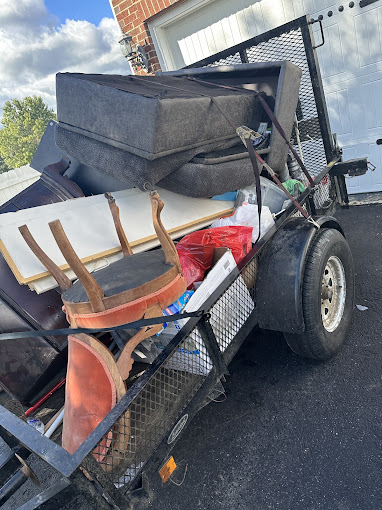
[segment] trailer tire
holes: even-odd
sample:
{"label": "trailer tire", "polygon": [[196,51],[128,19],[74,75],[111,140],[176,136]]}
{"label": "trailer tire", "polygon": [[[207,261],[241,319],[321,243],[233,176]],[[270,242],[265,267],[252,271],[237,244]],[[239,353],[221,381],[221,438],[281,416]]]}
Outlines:
{"label": "trailer tire", "polygon": [[302,303],[305,326],[305,332],[301,334],[283,333],[290,348],[298,355],[319,360],[324,360],[328,359],[338,352],[344,343],[349,331],[354,303],[354,269],[352,255],[347,242],[339,230],[322,228],[314,239],[308,255],[305,267],[302,288]]}

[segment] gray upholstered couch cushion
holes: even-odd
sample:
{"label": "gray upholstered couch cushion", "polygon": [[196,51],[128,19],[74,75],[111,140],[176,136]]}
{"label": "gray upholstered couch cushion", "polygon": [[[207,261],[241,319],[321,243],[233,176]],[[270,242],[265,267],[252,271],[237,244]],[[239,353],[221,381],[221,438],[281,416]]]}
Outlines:
{"label": "gray upholstered couch cushion", "polygon": [[93,75],[65,73],[58,73],[56,79],[57,111],[58,120],[61,127],[150,160],[198,147],[213,142],[217,142],[233,136],[235,131],[211,100],[211,96],[235,125],[245,124],[256,129],[259,125],[262,109],[255,95],[228,90],[215,86],[201,84],[182,77],[177,77]]}
{"label": "gray upholstered couch cushion", "polygon": [[213,164],[193,163],[194,162],[187,163],[177,170],[170,174],[158,183],[160,187],[183,195],[200,198],[205,197],[210,197],[249,186],[254,180],[254,175],[252,165],[249,158],[242,158],[231,161]]}
{"label": "gray upholstered couch cushion", "polygon": [[[298,101],[302,72],[299,67],[287,61],[243,64],[228,66],[224,66],[182,69],[165,73],[159,73],[160,77],[164,76],[183,77],[192,77],[200,80],[234,86],[265,93],[268,99],[274,100],[271,109],[283,128],[288,139],[291,137],[294,120]],[[272,126],[270,145],[270,152],[267,158],[267,163],[277,172],[282,172],[286,162],[288,151],[288,147],[276,128]]]}
{"label": "gray upholstered couch cushion", "polygon": [[[56,129],[56,142],[59,148],[85,165],[92,167],[121,181],[145,189],[158,183],[161,187],[190,196],[212,196],[249,185],[253,179],[253,172],[248,157],[240,156],[219,161],[190,160],[200,154],[231,147],[240,143],[233,126],[246,125],[257,130],[260,121],[269,120],[259,103],[258,96],[247,91],[239,92],[221,86],[241,87],[265,94],[270,105],[289,138],[291,134],[298,99],[301,71],[298,67],[288,62],[272,62],[197,69],[187,69],[152,77],[72,74],[57,74],[57,99],[59,124]],[[288,147],[273,125],[267,161],[274,170],[280,172],[285,168]],[[211,96],[217,101],[219,108],[212,102]],[[190,78],[211,82],[201,83]]]}
{"label": "gray upholstered couch cushion", "polygon": [[[196,155],[202,152],[206,152],[221,148],[226,148],[241,143],[237,136],[224,141],[207,144],[199,147],[176,153],[160,158],[151,161],[136,155],[86,136],[63,128],[58,123],[55,134],[56,143],[67,156],[73,157],[81,163],[111,176],[116,179],[144,190],[154,186],[159,181],[182,167]],[[231,174],[231,189],[235,189],[235,175]]]}

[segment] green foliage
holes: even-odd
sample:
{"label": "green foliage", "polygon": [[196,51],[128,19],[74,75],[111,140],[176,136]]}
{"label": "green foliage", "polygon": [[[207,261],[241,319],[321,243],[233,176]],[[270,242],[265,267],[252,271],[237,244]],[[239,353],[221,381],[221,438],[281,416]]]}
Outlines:
{"label": "green foliage", "polygon": [[6,164],[2,158],[0,156],[0,174],[6,172],[10,170],[10,169]]}
{"label": "green foliage", "polygon": [[41,97],[35,96],[32,97],[28,96],[22,100],[16,99],[6,102],[3,108],[3,118],[0,120],[4,127],[0,132],[0,156],[8,167],[16,168],[28,164],[31,160],[44,132],[48,122],[51,118],[55,119],[56,115],[44,102]]}

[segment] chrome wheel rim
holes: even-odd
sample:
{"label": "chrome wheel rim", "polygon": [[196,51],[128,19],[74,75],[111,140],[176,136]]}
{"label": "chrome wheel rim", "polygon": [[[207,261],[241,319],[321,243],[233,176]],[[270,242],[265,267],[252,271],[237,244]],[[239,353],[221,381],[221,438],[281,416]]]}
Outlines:
{"label": "chrome wheel rim", "polygon": [[323,273],[321,293],[321,315],[324,328],[329,332],[333,332],[339,325],[341,321],[345,307],[346,293],[346,286],[345,271],[341,260],[335,256],[331,256],[327,262]]}

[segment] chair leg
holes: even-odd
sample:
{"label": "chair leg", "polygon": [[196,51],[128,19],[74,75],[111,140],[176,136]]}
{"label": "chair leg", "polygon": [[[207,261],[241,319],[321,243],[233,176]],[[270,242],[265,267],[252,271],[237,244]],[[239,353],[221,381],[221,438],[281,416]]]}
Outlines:
{"label": "chair leg", "polygon": [[67,276],[47,255],[41,248],[36,241],[32,235],[27,225],[19,226],[19,230],[26,243],[31,250],[39,260],[50,273],[56,281],[62,291],[66,290],[72,286],[72,282]]}
{"label": "chair leg", "polygon": [[125,233],[121,222],[120,217],[119,209],[117,205],[113,196],[109,192],[104,194],[107,199],[109,204],[109,208],[111,212],[116,230],[121,246],[123,254],[125,257],[133,254],[132,250]]}
{"label": "chair leg", "polygon": [[[126,380],[129,376],[133,364],[132,353],[139,343],[145,339],[159,332],[162,327],[162,323],[157,325],[149,326],[139,329],[141,330],[128,341],[117,361],[117,367],[123,380]],[[162,316],[162,310],[158,303],[148,308],[144,316],[144,319],[148,319]]]}
{"label": "chair leg", "polygon": [[162,223],[160,215],[163,208],[164,204],[157,192],[150,193],[150,197],[152,208],[152,213],[153,225],[157,235],[166,257],[166,262],[175,265],[180,273],[182,273],[182,270],[178,254],[174,244],[170,236]]}
{"label": "chair leg", "polygon": [[48,223],[54,238],[62,254],[70,267],[81,282],[87,294],[93,313],[105,311],[105,306],[103,303],[104,292],[82,262],[74,250],[59,220],[55,220],[55,221]]}

